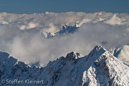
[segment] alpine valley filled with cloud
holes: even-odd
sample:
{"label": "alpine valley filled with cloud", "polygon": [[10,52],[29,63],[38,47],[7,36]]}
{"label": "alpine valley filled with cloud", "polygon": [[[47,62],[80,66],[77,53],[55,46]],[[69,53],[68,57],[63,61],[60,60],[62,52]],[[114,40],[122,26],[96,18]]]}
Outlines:
{"label": "alpine valley filled with cloud", "polygon": [[[15,79],[24,80],[28,79],[33,80],[43,80],[44,83],[40,86],[128,86],[129,84],[129,24],[129,14],[121,13],[96,12],[95,13],[75,12],[63,12],[61,13],[49,12],[37,14],[38,13],[30,14],[20,14],[8,13],[4,12],[0,14],[0,73],[0,80],[4,80],[8,79],[13,80]],[[19,84],[17,83],[5,81],[6,84],[0,84],[0,86],[6,86],[8,82],[9,86],[14,86],[14,84]],[[32,83],[27,84],[23,81],[20,85],[27,86],[32,85],[37,86],[40,84]]]}

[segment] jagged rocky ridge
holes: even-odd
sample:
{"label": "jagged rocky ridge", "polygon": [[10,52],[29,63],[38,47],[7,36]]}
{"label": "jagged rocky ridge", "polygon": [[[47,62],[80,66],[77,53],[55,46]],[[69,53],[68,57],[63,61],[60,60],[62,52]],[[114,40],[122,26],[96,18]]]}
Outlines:
{"label": "jagged rocky ridge", "polygon": [[52,34],[51,32],[44,31],[42,32],[44,37],[47,38],[51,38],[57,36],[61,36],[67,34],[72,34],[77,31],[79,27],[76,26],[78,25],[70,26],[66,25],[62,27],[62,29]]}
{"label": "jagged rocky ridge", "polygon": [[[109,52],[107,50],[100,46],[95,46],[93,50],[87,55],[83,57],[81,57],[79,53],[72,52],[66,55],[66,57],[63,57],[63,56],[58,59],[54,61],[50,61],[47,65],[46,67],[42,68],[35,67],[30,67],[26,64],[22,62],[18,61],[14,58],[9,56],[10,55],[4,52],[0,52],[0,80],[4,80],[8,79],[13,80],[13,79],[24,80],[28,79],[33,80],[42,80],[45,82],[40,86],[128,86],[129,82],[129,67],[120,61]],[[6,86],[6,84],[4,84],[0,83],[0,86]],[[35,86],[37,85],[38,86],[38,84],[31,84],[31,86]],[[26,86],[23,84],[19,84],[24,86]],[[15,86],[13,85],[9,84],[11,85],[9,86]],[[26,85],[29,86],[29,84]]]}

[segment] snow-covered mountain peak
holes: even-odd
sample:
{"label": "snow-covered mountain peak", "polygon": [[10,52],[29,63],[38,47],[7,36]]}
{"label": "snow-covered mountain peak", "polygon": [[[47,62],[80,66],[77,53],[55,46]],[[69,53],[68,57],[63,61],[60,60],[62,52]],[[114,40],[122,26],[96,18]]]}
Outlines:
{"label": "snow-covered mountain peak", "polygon": [[[86,58],[88,58],[86,59],[96,64],[97,65],[103,64],[108,64],[111,58],[112,60],[113,56],[111,53],[101,46],[95,46],[91,52],[90,52]],[[107,65],[105,65],[105,66],[106,66]]]}
{"label": "snow-covered mountain peak", "polygon": [[117,14],[114,14],[112,17],[105,21],[105,23],[113,25],[123,25],[124,24],[122,19],[117,16]]}
{"label": "snow-covered mountain peak", "polygon": [[129,82],[128,84],[129,74],[126,72],[129,72],[129,67],[128,67],[122,62],[115,57],[110,53],[107,51],[101,55],[94,63],[96,66],[96,67],[100,68],[98,69],[102,71],[101,72],[106,78],[107,76],[108,84],[110,86],[112,85],[113,86],[119,86],[117,85],[124,86],[128,86]]}
{"label": "snow-covered mountain peak", "polygon": [[88,55],[88,57],[98,56],[102,54],[107,50],[101,46],[96,45],[93,49]]}
{"label": "snow-covered mountain peak", "polygon": [[72,53],[68,53],[66,56],[67,59],[70,60],[74,60],[79,58],[80,56],[80,54],[75,52],[70,52]]}

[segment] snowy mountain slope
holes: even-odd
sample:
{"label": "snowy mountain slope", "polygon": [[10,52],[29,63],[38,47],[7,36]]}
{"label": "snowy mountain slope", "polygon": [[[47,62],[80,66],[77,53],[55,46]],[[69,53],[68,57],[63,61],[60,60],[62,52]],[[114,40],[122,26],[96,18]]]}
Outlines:
{"label": "snowy mountain slope", "polygon": [[[26,80],[24,79],[28,80],[26,79],[35,80],[37,77],[38,75],[39,77],[40,71],[42,71],[42,68],[39,69],[39,68],[35,66],[31,67],[28,67],[30,66],[24,63],[25,62],[18,61],[14,58],[10,56],[9,55],[9,54],[4,52],[0,52],[0,82],[1,80],[0,86],[11,86],[18,85],[16,81],[15,83],[15,80]],[[23,86],[24,86],[24,84],[20,84]]]}
{"label": "snowy mountain slope", "polygon": [[[0,53],[0,80],[4,80],[8,79],[12,80],[16,79],[21,80],[31,79],[29,80],[43,80],[43,83],[37,84],[28,84],[26,83],[27,86],[31,85],[38,86],[82,86],[99,86],[97,85],[104,86],[128,86],[129,82],[129,67],[125,65],[111,54],[107,50],[100,46],[95,46],[94,48],[87,56],[81,57],[79,53],[73,52],[70,53],[65,56],[67,57],[63,57],[63,56],[58,59],[54,61],[49,62],[46,67],[42,68],[30,67],[22,62],[18,61],[15,59],[11,57],[9,57],[9,54],[1,52]],[[25,82],[21,84],[20,85],[24,86]],[[3,84],[3,86],[6,86],[6,84]],[[13,85],[11,84],[7,85],[9,86]],[[0,85],[2,85],[1,82]]]}
{"label": "snowy mountain slope", "polygon": [[125,64],[129,65],[129,45],[123,45],[123,46],[116,48],[115,47],[112,51],[115,57],[116,57],[120,60],[124,62]]}

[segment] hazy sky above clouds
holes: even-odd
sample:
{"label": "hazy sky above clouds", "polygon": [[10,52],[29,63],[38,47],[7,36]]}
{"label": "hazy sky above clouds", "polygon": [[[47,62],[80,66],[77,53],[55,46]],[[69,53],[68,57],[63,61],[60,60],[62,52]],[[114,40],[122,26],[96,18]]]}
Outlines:
{"label": "hazy sky above clouds", "polygon": [[129,5],[129,0],[0,0],[0,12],[15,13],[21,13],[19,14],[27,13],[31,14],[34,13],[43,13],[47,11],[52,12],[67,12],[71,11],[76,12],[100,12],[100,11],[116,13],[129,13],[129,9],[128,11]]}

